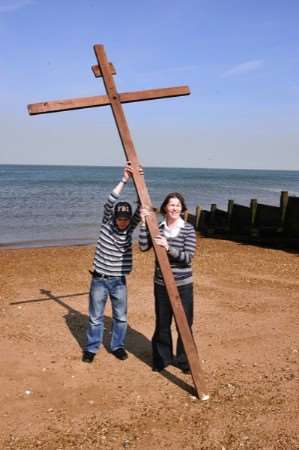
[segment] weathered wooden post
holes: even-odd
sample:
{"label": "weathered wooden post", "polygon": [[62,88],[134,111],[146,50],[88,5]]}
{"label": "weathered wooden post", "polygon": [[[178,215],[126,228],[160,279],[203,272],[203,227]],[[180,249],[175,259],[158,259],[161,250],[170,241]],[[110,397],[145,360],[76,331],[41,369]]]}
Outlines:
{"label": "weathered wooden post", "polygon": [[[133,178],[138,195],[142,205],[147,207],[153,211],[152,203],[143,176],[140,175],[139,170],[140,165],[130,132],[126,119],[122,105],[124,103],[190,94],[189,88],[185,86],[124,93],[118,93],[114,81],[113,76],[115,70],[112,64],[108,62],[103,45],[95,45],[94,49],[98,63],[98,65],[91,68],[96,76],[102,76],[107,95],[64,100],[59,100],[28,105],[28,110],[30,114],[37,114],[62,111],[108,105],[111,107],[126,158],[132,162],[133,174]],[[193,380],[198,396],[204,399],[208,398],[204,375],[200,362],[195,342],[191,333],[175,282],[166,251],[163,247],[159,246],[154,243],[154,248],[162,273],[173,311],[178,330],[181,336],[190,367]],[[146,220],[152,239],[159,234],[159,229],[154,211]]]}
{"label": "weathered wooden post", "polygon": [[249,232],[252,237],[257,237],[259,233],[259,232],[256,226],[256,216],[258,204],[257,199],[251,199],[250,204],[250,215],[251,213],[250,222],[250,228]]}
{"label": "weathered wooden post", "polygon": [[202,210],[200,206],[199,205],[196,207],[195,216],[195,229],[197,230],[199,229],[200,219],[201,214]]}
{"label": "weathered wooden post", "polygon": [[286,214],[288,202],[288,191],[281,191],[280,202],[280,225],[278,229],[279,232],[283,232],[284,231],[284,227]]}
{"label": "weathered wooden post", "polygon": [[227,231],[230,232],[231,230],[232,213],[233,213],[234,200],[230,199],[229,201],[228,199],[227,214]]}
{"label": "weathered wooden post", "polygon": [[210,211],[209,223],[208,230],[208,234],[211,235],[215,233],[216,218],[216,214],[217,206],[216,204],[211,204]]}
{"label": "weathered wooden post", "polygon": [[293,238],[297,240],[297,244],[293,243],[298,247],[299,243],[298,239],[299,237],[299,197],[291,195],[288,198],[287,208],[285,216],[284,225],[284,235],[289,238],[293,239]]}

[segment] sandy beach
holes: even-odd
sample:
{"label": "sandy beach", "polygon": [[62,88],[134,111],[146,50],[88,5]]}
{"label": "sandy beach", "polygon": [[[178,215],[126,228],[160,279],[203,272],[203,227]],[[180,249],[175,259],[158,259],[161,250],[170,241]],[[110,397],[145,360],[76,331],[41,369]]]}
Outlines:
{"label": "sandy beach", "polygon": [[87,321],[88,293],[94,246],[82,246],[0,250],[1,341],[0,390],[1,414],[0,449],[140,449],[271,450],[294,450],[299,448],[298,381],[298,350],[299,268],[298,253],[239,244],[235,242],[205,238],[199,240],[197,253],[193,263],[195,286],[195,321],[193,330],[209,389],[210,400],[203,402],[195,399],[192,378],[172,366],[162,374],[151,372],[151,338],[154,320],[152,286],[154,259],[152,252],[142,254],[135,248],[134,270],[128,278],[129,296],[129,329],[127,339],[128,361],[118,361],[108,352],[111,309],[107,306],[105,344],[91,365],[80,362]]}

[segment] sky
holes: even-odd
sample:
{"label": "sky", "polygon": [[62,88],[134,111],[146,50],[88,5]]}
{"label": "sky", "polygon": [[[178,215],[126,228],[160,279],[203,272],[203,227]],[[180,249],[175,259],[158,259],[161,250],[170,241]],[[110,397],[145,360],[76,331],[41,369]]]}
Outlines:
{"label": "sky", "polygon": [[299,170],[299,0],[293,0],[122,0],[0,0],[0,137],[1,141],[0,164],[108,165],[115,166],[124,165],[124,155],[110,106],[34,116],[27,115],[27,104],[58,99],[66,99],[105,94],[102,78],[94,78],[91,67],[96,61],[93,44],[103,44],[108,58],[116,68],[115,82],[119,92],[188,85],[191,91],[190,96],[133,103],[123,105],[140,163],[145,166]]}

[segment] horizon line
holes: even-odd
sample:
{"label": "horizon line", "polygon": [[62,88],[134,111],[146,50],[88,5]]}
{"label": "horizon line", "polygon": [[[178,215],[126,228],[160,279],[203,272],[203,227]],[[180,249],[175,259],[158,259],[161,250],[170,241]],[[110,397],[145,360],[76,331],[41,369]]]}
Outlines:
{"label": "horizon line", "polygon": [[[226,167],[209,167],[197,166],[199,167],[189,166],[143,166],[144,168],[155,169],[190,169],[197,170],[195,169],[214,170],[232,170],[241,171],[239,170],[248,171],[264,171],[295,172],[299,172],[299,168],[297,169],[291,169],[257,168],[244,168],[240,167],[236,168]],[[47,167],[91,167],[95,168],[95,167],[118,168],[123,168],[123,165],[111,165],[105,164],[101,165],[83,164],[57,164],[53,163],[51,164],[29,163],[0,163],[0,167],[3,166],[22,166],[22,167],[26,166]]]}

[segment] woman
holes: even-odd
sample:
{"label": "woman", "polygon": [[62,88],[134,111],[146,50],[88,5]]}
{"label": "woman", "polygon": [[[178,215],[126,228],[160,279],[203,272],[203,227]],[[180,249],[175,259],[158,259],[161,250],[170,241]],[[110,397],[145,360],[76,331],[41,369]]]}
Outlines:
{"label": "woman", "polygon": [[[191,224],[184,221],[181,216],[187,209],[183,196],[180,193],[174,192],[167,195],[162,204],[160,210],[164,217],[159,226],[161,234],[154,239],[156,244],[165,248],[167,252],[172,271],[178,288],[189,326],[191,327],[193,322],[193,286],[191,261],[195,252],[196,242],[195,230]],[[156,261],[154,280],[155,312],[156,316],[155,331],[152,339],[153,359],[153,371],[160,371],[173,362],[173,349],[171,331],[171,325],[173,313],[160,268]],[[146,226],[145,219],[151,213],[145,208],[140,208],[141,222],[139,240],[139,246],[142,251],[148,251],[152,246],[152,242]],[[180,335],[177,340],[176,357],[176,365],[185,373],[190,373],[190,369]]]}

